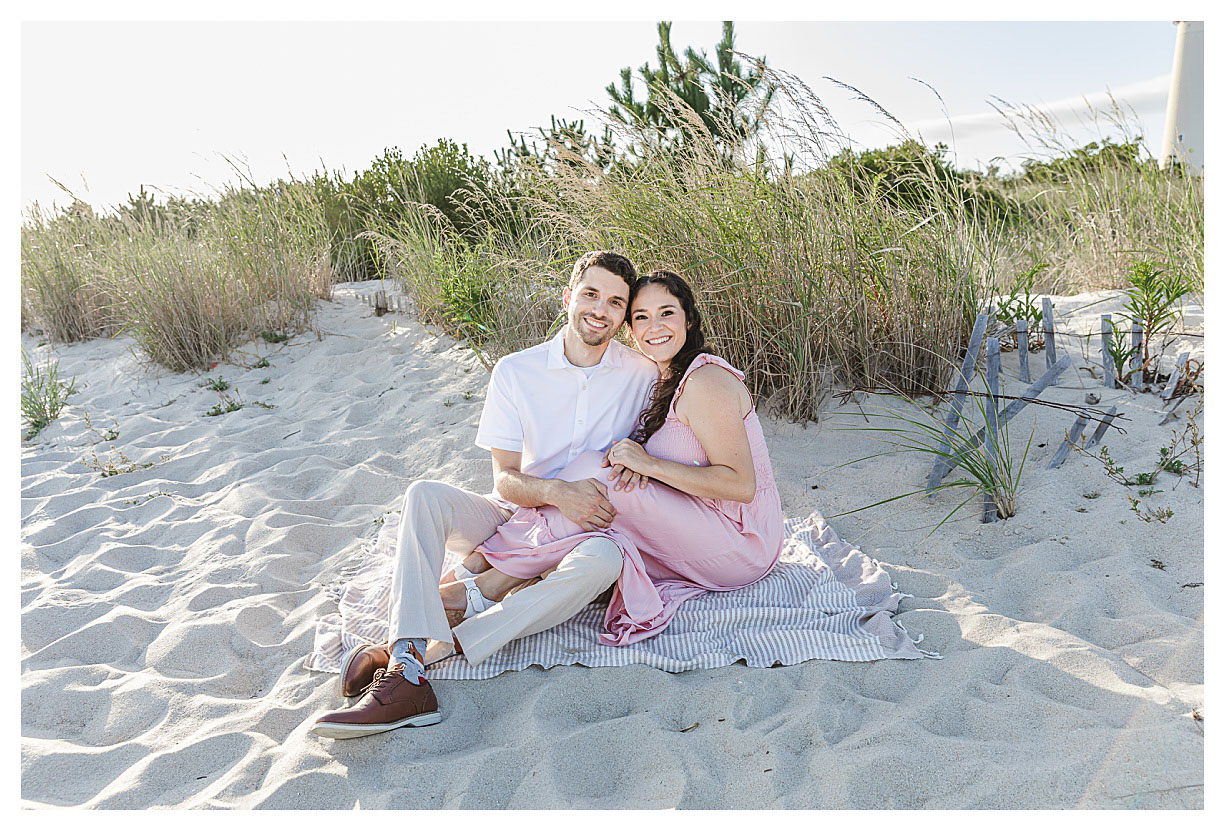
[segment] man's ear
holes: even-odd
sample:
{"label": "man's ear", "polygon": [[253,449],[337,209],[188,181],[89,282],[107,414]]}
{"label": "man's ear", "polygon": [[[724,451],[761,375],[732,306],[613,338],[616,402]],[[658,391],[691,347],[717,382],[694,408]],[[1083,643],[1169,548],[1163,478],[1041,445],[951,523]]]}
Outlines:
{"label": "man's ear", "polygon": [[570,301],[571,291],[569,287],[563,289],[562,295],[563,305],[564,309],[568,310]]}

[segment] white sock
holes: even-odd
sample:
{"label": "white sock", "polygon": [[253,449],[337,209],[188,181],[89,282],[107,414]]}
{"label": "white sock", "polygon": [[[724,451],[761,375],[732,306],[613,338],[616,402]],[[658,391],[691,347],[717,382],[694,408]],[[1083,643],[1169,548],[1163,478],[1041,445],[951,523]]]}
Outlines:
{"label": "white sock", "polygon": [[417,654],[424,655],[426,647],[426,638],[402,638],[396,640],[391,649],[391,664],[404,664],[403,676],[412,683],[419,684],[425,673],[424,666],[412,651],[415,647]]}

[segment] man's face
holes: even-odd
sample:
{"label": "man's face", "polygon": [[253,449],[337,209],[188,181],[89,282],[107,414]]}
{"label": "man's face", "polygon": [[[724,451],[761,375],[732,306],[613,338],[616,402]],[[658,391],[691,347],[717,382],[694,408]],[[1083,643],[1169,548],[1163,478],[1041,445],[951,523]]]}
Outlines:
{"label": "man's face", "polygon": [[567,288],[563,293],[563,300],[566,305],[569,325],[587,346],[599,346],[611,340],[624,322],[628,301],[629,287],[623,278],[599,266],[591,266],[586,269],[577,285],[572,289]]}

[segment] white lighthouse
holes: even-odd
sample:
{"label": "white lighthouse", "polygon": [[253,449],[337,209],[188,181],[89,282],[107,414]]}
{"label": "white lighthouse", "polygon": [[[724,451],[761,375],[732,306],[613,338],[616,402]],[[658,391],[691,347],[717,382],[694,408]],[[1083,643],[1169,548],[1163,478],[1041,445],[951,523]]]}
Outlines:
{"label": "white lighthouse", "polygon": [[1204,21],[1176,21],[1177,30],[1174,57],[1160,161],[1162,168],[1173,158],[1198,172],[1204,172]]}

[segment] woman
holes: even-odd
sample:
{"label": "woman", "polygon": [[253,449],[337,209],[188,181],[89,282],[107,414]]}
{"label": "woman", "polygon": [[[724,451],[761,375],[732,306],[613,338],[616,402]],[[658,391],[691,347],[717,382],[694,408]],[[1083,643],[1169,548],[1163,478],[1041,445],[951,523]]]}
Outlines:
{"label": "woman", "polygon": [[705,592],[737,589],[762,579],[776,563],[781,550],[783,522],[779,497],[760,424],[741,372],[706,350],[700,316],[690,287],[674,272],[658,271],[638,278],[631,288],[629,322],[636,347],[660,367],[660,379],[632,437],[615,443],[607,452],[581,455],[559,475],[570,482],[592,477],[616,480],[608,495],[617,513],[609,530],[586,532],[551,506],[520,509],[455,570],[453,580],[440,587],[446,608],[464,616],[481,612],[513,585],[549,571],[583,538],[603,533],[621,547],[625,562],[611,599],[601,640],[610,645],[626,645],[657,634],[671,619],[682,602]]}

